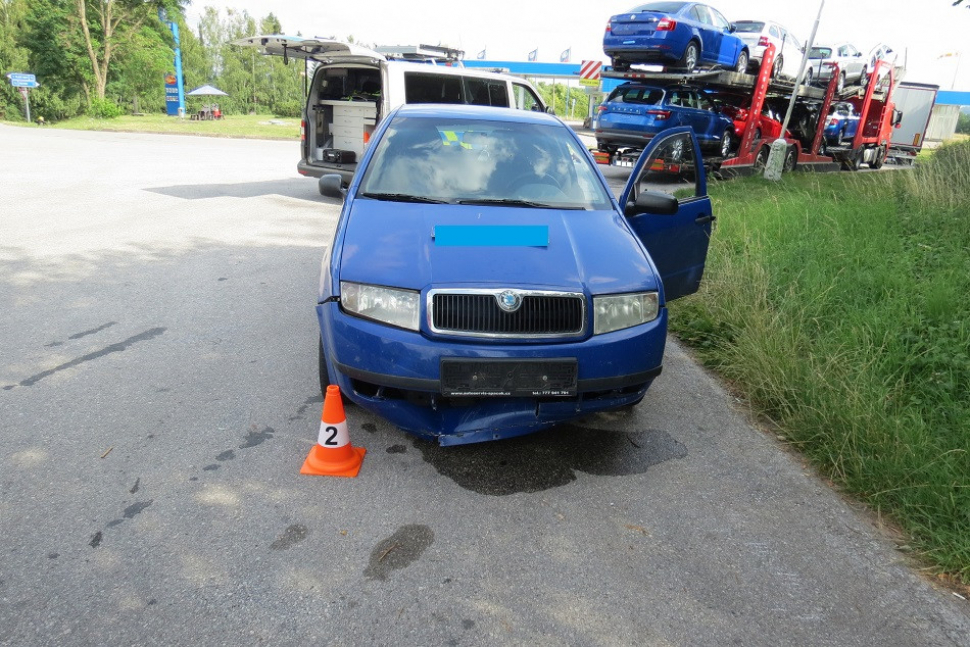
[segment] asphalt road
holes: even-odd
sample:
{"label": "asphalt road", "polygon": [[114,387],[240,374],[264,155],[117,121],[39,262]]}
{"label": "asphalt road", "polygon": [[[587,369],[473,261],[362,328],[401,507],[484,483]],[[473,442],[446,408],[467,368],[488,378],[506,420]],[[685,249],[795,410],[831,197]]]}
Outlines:
{"label": "asphalt road", "polygon": [[317,385],[314,305],[320,260],[340,207],[316,193],[315,183],[295,176],[296,143],[0,128],[0,645],[696,645],[929,646],[970,644],[970,606],[920,578],[890,539],[787,454],[774,436],[755,429],[731,397],[675,344],[669,344],[665,369],[641,405],[627,413],[597,416],[523,439],[445,449],[419,441],[357,408],[347,408],[352,439],[369,450],[358,479],[306,477],[297,473],[317,434],[321,402]]}

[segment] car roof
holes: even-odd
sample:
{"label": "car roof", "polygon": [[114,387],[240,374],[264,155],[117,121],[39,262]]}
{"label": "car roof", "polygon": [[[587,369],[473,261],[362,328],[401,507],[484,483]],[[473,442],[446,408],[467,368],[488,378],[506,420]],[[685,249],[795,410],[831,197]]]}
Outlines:
{"label": "car roof", "polygon": [[500,107],[482,106],[459,104],[405,104],[395,110],[393,114],[401,116],[416,117],[474,118],[494,121],[523,123],[541,125],[556,125],[566,127],[559,119],[549,114],[542,112]]}

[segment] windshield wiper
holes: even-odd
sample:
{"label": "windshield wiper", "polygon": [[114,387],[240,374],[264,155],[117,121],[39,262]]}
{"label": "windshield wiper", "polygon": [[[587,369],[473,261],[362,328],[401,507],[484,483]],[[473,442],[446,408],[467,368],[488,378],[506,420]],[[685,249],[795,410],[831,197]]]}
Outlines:
{"label": "windshield wiper", "polygon": [[367,193],[361,193],[362,197],[371,198],[379,200],[401,202],[440,204],[446,204],[450,202],[445,200],[416,195],[397,193],[379,193],[369,192]]}
{"label": "windshield wiper", "polygon": [[456,200],[456,204],[467,205],[490,205],[518,207],[525,207],[551,209],[576,210],[584,210],[585,208],[581,206],[563,206],[540,202],[517,199],[501,199],[475,198],[473,199],[464,199]]}

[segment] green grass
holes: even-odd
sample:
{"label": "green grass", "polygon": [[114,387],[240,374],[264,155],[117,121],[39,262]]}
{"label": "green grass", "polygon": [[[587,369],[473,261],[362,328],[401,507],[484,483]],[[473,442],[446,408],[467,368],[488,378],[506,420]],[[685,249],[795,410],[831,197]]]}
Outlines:
{"label": "green grass", "polygon": [[880,173],[788,174],[780,184],[757,178],[711,185],[718,220],[701,293],[672,305],[672,327],[740,391],[758,411],[777,421],[793,444],[839,485],[897,521],[913,537],[912,547],[937,568],[970,583],[970,141],[944,147],[913,170]]}
{"label": "green grass", "polygon": [[[272,139],[299,139],[300,119],[286,118],[277,118],[270,115],[229,115],[220,120],[206,121],[198,121],[168,117],[164,115],[151,114],[142,116],[124,116],[112,119],[96,119],[84,116],[60,122],[45,127],[65,129],[128,132],[165,133],[209,136]],[[5,122],[14,125],[28,125],[23,122]]]}

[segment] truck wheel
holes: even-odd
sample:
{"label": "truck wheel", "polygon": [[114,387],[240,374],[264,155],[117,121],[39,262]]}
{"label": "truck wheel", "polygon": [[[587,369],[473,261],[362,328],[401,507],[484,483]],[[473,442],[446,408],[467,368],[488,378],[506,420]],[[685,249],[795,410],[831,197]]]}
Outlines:
{"label": "truck wheel", "polygon": [[875,158],[869,163],[870,168],[874,170],[879,170],[883,165],[885,161],[886,157],[886,146],[878,148],[875,154]]}
{"label": "truck wheel", "polygon": [[678,68],[689,73],[693,72],[697,69],[699,60],[699,48],[697,42],[692,40],[687,45],[681,58],[678,63]]}
{"label": "truck wheel", "polygon": [[788,147],[786,154],[783,167],[783,172],[789,172],[795,169],[796,163],[796,149],[793,147]]}
{"label": "truck wheel", "polygon": [[749,61],[749,56],[747,51],[742,50],[742,51],[738,56],[735,67],[735,72],[742,74],[746,73]]}
{"label": "truck wheel", "polygon": [[849,171],[859,171],[859,160],[860,152],[851,152],[849,156],[842,162],[842,169]]}
{"label": "truck wheel", "polygon": [[770,152],[768,147],[764,145],[759,152],[753,166],[757,174],[765,170],[768,162]]}

